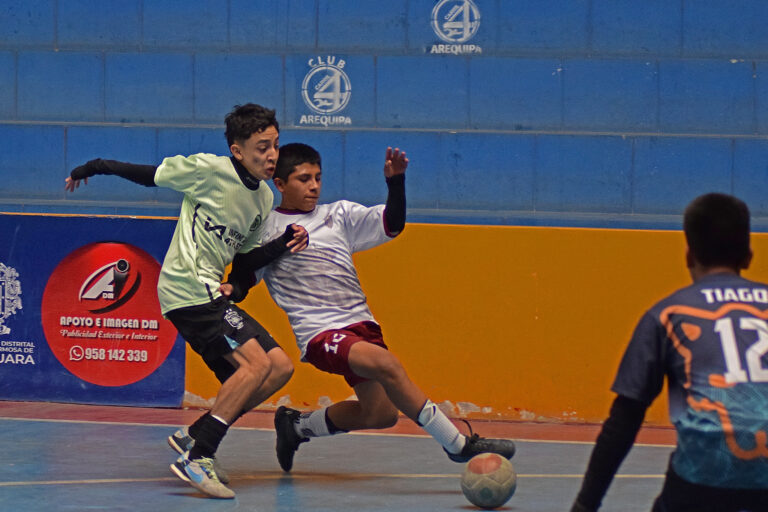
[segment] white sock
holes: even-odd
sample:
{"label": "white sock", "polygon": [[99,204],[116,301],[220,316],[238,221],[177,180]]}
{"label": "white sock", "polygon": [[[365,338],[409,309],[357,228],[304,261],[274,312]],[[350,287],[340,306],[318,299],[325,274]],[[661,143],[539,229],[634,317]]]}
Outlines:
{"label": "white sock", "polygon": [[445,415],[432,401],[428,399],[418,416],[418,424],[449,452],[455,454],[461,452],[465,444],[466,439]]}
{"label": "white sock", "polygon": [[223,424],[228,426],[228,424],[225,420],[220,417],[216,415],[212,415],[212,413],[210,416],[215,419],[222,423]]}
{"label": "white sock", "polygon": [[326,420],[326,411],[327,407],[301,414],[298,421],[294,426],[296,433],[303,437],[318,437],[331,435]]}

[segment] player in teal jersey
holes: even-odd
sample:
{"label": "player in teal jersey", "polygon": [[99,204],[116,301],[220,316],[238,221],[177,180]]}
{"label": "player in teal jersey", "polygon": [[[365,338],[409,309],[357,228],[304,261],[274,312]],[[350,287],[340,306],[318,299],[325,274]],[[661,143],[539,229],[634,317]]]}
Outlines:
{"label": "player in teal jersey", "polygon": [[653,512],[763,512],[768,510],[768,333],[768,285],[745,279],[739,275],[751,262],[749,210],[743,202],[731,196],[713,193],[696,198],[687,208],[684,217],[684,230],[688,247],[685,260],[694,283],[674,293],[649,309],[638,324],[624,355],[612,388],[617,394],[592,453],[581,489],[571,510],[577,512],[597,510],[619,466],[630,449],[643,421],[647,408],[661,391],[665,374],[668,385],[670,418],[677,431],[677,445],[671,457],[663,489],[653,505]]}
{"label": "player in teal jersey", "polygon": [[274,111],[253,103],[235,107],[226,117],[226,136],[232,156],[202,154],[166,158],[159,166],[141,165],[98,159],[75,168],[66,180],[65,188],[70,192],[96,174],[116,175],[146,186],[166,186],[184,194],[178,222],[159,277],[158,292],[162,313],[170,320],[193,349],[200,355],[222,384],[212,408],[187,429],[182,429],[168,438],[169,444],[183,455],[170,467],[177,476],[210,496],[231,499],[235,493],[224,485],[228,479],[215,460],[215,453],[229,426],[243,414],[269,397],[288,381],[294,370],[291,361],[263,327],[218,291],[226,267],[235,259],[259,266],[277,258],[287,251],[296,252],[307,246],[306,230],[293,224],[276,240],[261,247],[260,228],[272,208],[273,194],[265,183],[274,173],[279,150],[279,127]]}

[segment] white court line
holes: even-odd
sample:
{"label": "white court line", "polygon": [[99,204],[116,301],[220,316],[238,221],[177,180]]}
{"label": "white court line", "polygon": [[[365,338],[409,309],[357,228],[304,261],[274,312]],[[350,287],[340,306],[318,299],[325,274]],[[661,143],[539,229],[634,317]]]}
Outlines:
{"label": "white court line", "polygon": [[[39,422],[56,423],[79,424],[110,425],[118,426],[159,427],[178,428],[185,425],[184,423],[159,423],[137,422],[124,422],[114,421],[92,420],[78,420],[56,419],[24,418],[8,417],[0,416],[0,420],[18,421]],[[267,428],[241,427],[234,426],[229,429],[236,430],[246,430],[269,431],[274,431],[274,429]]]}
{"label": "white court line", "polygon": [[94,479],[70,480],[29,481],[0,482],[0,487],[30,486],[47,485],[71,485],[94,484],[132,483],[143,482],[176,481],[181,481],[177,478],[167,477],[161,478],[109,479]]}
{"label": "white court line", "polygon": [[[101,484],[138,483],[154,482],[181,481],[174,477],[159,477],[157,478],[128,478],[106,479],[60,480],[0,482],[0,487],[45,486],[68,485]],[[460,479],[460,474],[411,474],[360,473],[340,476],[337,480],[358,480],[374,478],[409,479],[428,479],[433,478],[442,479],[446,478],[453,479]],[[314,474],[308,473],[287,475],[282,474],[258,475],[246,475],[233,480],[277,480],[289,478],[293,480],[328,480],[328,476],[324,474]],[[582,479],[584,474],[518,474],[516,478],[531,479]],[[617,474],[614,478],[627,479],[663,479],[666,475],[660,474]]]}
{"label": "white court line", "polygon": [[[574,441],[552,440],[523,439],[516,439],[515,437],[514,442],[531,443],[554,444],[564,444],[587,445],[594,445],[595,441]],[[634,443],[633,446],[659,448],[675,448],[675,443],[665,444],[639,443]]]}
{"label": "white court line", "polygon": [[[0,420],[58,423],[85,424],[125,426],[154,427],[162,427],[177,428],[185,425],[182,423],[149,423],[85,420],[47,419],[24,418],[6,417],[0,416]],[[595,445],[594,441],[543,440],[537,439],[511,438],[517,443],[567,444],[578,445]],[[350,432],[345,435],[372,436],[380,436],[414,438],[427,438],[431,436],[425,434],[411,434],[378,432]],[[274,432],[274,428],[241,427],[234,426],[229,429],[232,430]],[[675,444],[660,444],[636,443],[632,446],[660,448],[670,448],[675,446]]]}

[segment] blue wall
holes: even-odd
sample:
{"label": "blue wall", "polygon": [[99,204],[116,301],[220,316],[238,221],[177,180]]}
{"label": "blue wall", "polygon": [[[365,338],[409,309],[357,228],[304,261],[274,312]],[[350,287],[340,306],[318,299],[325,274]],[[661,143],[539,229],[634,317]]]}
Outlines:
{"label": "blue wall", "polygon": [[[95,156],[156,164],[165,156],[203,151],[227,154],[222,118],[234,104],[252,101],[278,109],[282,143],[300,140],[318,146],[325,159],[325,201],[344,197],[366,203],[381,201],[386,193],[380,171],[385,145],[402,146],[411,158],[408,182],[410,221],[632,227],[679,227],[680,210],[697,194],[714,190],[734,193],[748,201],[760,230],[768,225],[768,140],[768,2],[707,0],[474,0],[482,19],[475,35],[466,42],[482,52],[440,55],[432,52],[442,42],[431,26],[432,0],[266,0],[2,0],[0,10],[0,211],[176,215],[179,197],[170,191],[142,188],[118,179],[100,178],[66,197],[62,183],[71,168]],[[325,126],[304,122],[313,113],[302,99],[302,82],[317,59],[342,61],[352,89],[348,105],[340,112],[350,123]]]}

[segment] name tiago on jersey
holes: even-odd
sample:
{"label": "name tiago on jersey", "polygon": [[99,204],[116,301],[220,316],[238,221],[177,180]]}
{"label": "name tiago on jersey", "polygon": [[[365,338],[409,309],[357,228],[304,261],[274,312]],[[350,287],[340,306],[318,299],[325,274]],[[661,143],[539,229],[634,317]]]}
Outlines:
{"label": "name tiago on jersey", "polygon": [[748,302],[768,304],[768,289],[764,288],[729,288],[704,288],[699,291],[704,295],[706,302],[710,304],[718,302]]}

